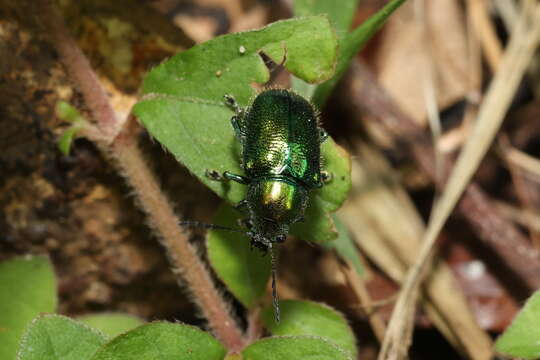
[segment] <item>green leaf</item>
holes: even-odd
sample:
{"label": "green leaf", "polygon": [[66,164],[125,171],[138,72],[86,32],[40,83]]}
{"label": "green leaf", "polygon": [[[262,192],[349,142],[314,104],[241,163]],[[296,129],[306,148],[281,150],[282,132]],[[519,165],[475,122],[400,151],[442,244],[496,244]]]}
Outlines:
{"label": "green leaf", "polygon": [[250,345],[242,351],[243,360],[288,360],[292,359],[313,360],[353,360],[346,351],[327,341],[321,338],[309,336],[288,336],[284,337],[272,337],[262,339]]}
{"label": "green leaf", "polygon": [[81,128],[72,126],[63,132],[59,140],[58,141],[58,147],[61,152],[65,155],[69,155],[71,147],[71,145],[77,133],[80,129]]}
{"label": "green leaf", "polygon": [[102,313],[100,314],[92,314],[79,317],[77,320],[91,327],[99,330],[109,337],[114,337],[143,324],[145,322],[134,316],[126,314],[116,313]]}
{"label": "green leaf", "polygon": [[525,359],[540,359],[540,291],[536,291],[529,299],[508,328],[496,342],[495,349],[499,352],[513,357],[517,357]]}
{"label": "green leaf", "polygon": [[[334,0],[296,0],[292,3],[295,16],[312,16],[322,14],[327,15],[332,25],[336,32],[338,39],[341,40],[349,31],[358,4],[358,0],[341,0],[338,7]],[[293,76],[292,81],[292,88],[307,98],[311,98],[316,90],[317,85],[309,84]]]}
{"label": "green leaf", "polygon": [[56,113],[59,118],[65,121],[73,123],[78,123],[86,121],[77,109],[68,103],[64,101],[59,101],[56,106]]}
{"label": "green leaf", "polygon": [[213,337],[193,326],[163,322],[154,322],[139,327],[115,338],[105,345],[93,356],[92,360],[161,360],[177,359],[204,360],[222,360],[226,353],[225,348]]}
{"label": "green leaf", "polygon": [[340,0],[338,7],[334,0],[295,0],[293,6],[295,16],[305,17],[323,14],[327,15],[331,23],[337,34],[338,38],[341,38],[347,34],[350,28],[358,4],[358,0]]}
{"label": "green leaf", "polygon": [[[270,256],[262,256],[261,252],[256,249],[250,250],[250,241],[247,236],[240,234],[231,232],[216,230],[209,230],[207,237],[208,258],[218,277],[222,280],[233,295],[244,305],[249,308],[257,305],[259,299],[264,293],[268,279],[270,275]],[[228,226],[234,228],[238,228],[239,212],[226,204],[220,208],[213,221],[214,224]]]}
{"label": "green leaf", "polygon": [[336,214],[332,214],[332,217],[339,235],[335,241],[325,244],[325,248],[326,247],[330,249],[335,249],[338,254],[344,259],[348,260],[352,265],[355,269],[359,275],[363,275],[364,269],[357,249],[352,239],[346,226],[339,218]]}
{"label": "green leaf", "polygon": [[71,145],[78,132],[84,127],[85,121],[84,117],[80,113],[77,109],[66,102],[62,101],[59,101],[56,106],[56,113],[59,118],[72,124],[68,129],[64,131],[60,138],[58,142],[58,146],[60,150],[64,155],[68,155],[70,151]]}
{"label": "green leaf", "polygon": [[336,228],[329,213],[323,209],[317,198],[313,195],[310,196],[310,201],[304,215],[305,221],[293,224],[291,227],[290,233],[304,240],[317,243],[325,243],[336,239],[338,235]]}
{"label": "green leaf", "polygon": [[0,263],[0,360],[15,360],[20,339],[25,329],[32,320],[42,312],[54,312],[57,306],[56,283],[53,268],[48,258],[43,256],[29,256],[18,258]]}
{"label": "green leaf", "polygon": [[291,234],[295,235],[305,240],[320,243],[328,242],[337,238],[338,233],[332,218],[329,213],[337,210],[345,200],[351,187],[351,162],[349,154],[342,148],[336,144],[330,137],[321,145],[321,151],[323,154],[323,164],[324,170],[330,173],[333,177],[330,183],[326,184],[320,189],[312,191],[309,204],[305,216],[305,222],[294,224],[291,228]]}
{"label": "green leaf", "polygon": [[[293,87],[303,94],[312,94],[312,100],[315,105],[319,107],[323,105],[333,89],[348,68],[351,61],[354,57],[383,25],[391,14],[405,2],[405,0],[391,0],[379,11],[354,30],[343,36],[339,36],[339,56],[335,74],[331,79],[315,87],[306,86],[296,79]],[[338,11],[323,10],[331,7],[340,8],[340,6],[335,6],[335,1],[325,0],[320,0],[314,1],[306,0],[302,0],[303,7],[310,6],[308,10],[302,9],[303,14],[309,13],[314,15],[321,12],[328,11],[331,21],[338,26],[338,30],[341,35],[343,26],[338,20],[338,16],[344,16],[345,9]],[[347,21],[345,17],[343,24]]]}
{"label": "green leaf", "polygon": [[105,336],[99,332],[81,323],[79,323],[67,317],[52,314],[41,316],[34,320],[28,328],[21,341],[20,349],[18,355],[18,360],[81,360],[90,359],[95,352],[106,342]]}
{"label": "green leaf", "polygon": [[[223,103],[223,95],[232,94],[241,105],[246,105],[255,92],[250,85],[254,82],[262,83],[269,80],[269,72],[259,54],[264,52],[277,62],[285,61],[284,66],[294,74],[309,82],[319,82],[331,77],[336,59],[336,37],[326,17],[318,16],[276,22],[263,29],[218,37],[175,56],[151,71],[145,80],[143,89],[144,99],[135,106],[134,111],[149,132],[206,185],[230,203],[237,203],[245,197],[245,186],[232,182],[223,183],[209,180],[205,175],[207,169],[223,172],[243,173],[240,166],[240,143],[236,140],[230,121],[232,113]],[[325,210],[337,208],[346,196],[347,186],[341,186],[348,181],[336,181],[318,191],[313,202],[321,202],[313,208]],[[342,165],[349,160],[330,139],[322,148],[322,154],[328,168],[332,168],[338,179],[351,177]],[[308,240],[316,239],[318,234],[305,228],[301,233],[302,237]],[[328,230],[322,239],[335,238],[337,234]],[[319,219],[328,219],[324,214],[320,214]],[[327,224],[325,229],[332,229],[333,224]]]}
{"label": "green leaf", "polygon": [[285,300],[280,301],[281,315],[281,321],[278,325],[274,320],[273,315],[273,309],[269,307],[265,309],[262,314],[262,318],[263,322],[269,331],[274,335],[308,335],[317,336],[328,340],[346,351],[355,359],[357,355],[357,351],[355,338],[351,329],[342,315],[336,311],[327,306],[313,302],[294,300]]}

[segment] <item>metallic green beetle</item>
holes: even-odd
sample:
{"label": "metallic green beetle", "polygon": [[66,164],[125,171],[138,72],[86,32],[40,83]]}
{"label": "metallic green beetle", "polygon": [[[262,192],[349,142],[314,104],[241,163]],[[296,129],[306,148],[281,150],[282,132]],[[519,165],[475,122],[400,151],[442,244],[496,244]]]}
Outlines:
{"label": "metallic green beetle", "polygon": [[249,235],[253,246],[265,251],[271,248],[273,243],[279,243],[285,241],[290,225],[302,220],[309,197],[308,192],[314,188],[320,188],[329,176],[320,169],[320,145],[327,137],[326,131],[319,127],[317,111],[308,101],[296,93],[283,89],[268,89],[260,93],[247,108],[240,108],[231,96],[225,95],[226,103],[236,112],[231,121],[236,135],[242,146],[242,166],[245,176],[226,172],[221,176],[215,172],[209,172],[209,176],[217,180],[226,179],[235,181],[248,186],[246,198],[238,204],[237,208],[248,216],[246,223],[250,229]]}
{"label": "metallic green beetle", "polygon": [[275,287],[276,268],[273,244],[285,241],[290,225],[303,220],[309,197],[309,191],[314,188],[319,188],[330,178],[321,169],[320,145],[327,137],[326,131],[319,127],[317,112],[311,103],[296,93],[283,89],[270,89],[260,92],[248,107],[240,108],[232,96],[225,95],[226,104],[236,113],[231,120],[236,135],[242,146],[242,165],[245,175],[241,175],[225,172],[221,175],[215,171],[208,171],[208,175],[215,180],[232,180],[248,186],[246,198],[237,205],[238,209],[247,215],[246,224],[249,230],[247,234],[251,240],[251,244],[264,252],[271,251],[272,267],[272,282],[274,305],[276,313],[276,321],[279,321],[279,309]]}

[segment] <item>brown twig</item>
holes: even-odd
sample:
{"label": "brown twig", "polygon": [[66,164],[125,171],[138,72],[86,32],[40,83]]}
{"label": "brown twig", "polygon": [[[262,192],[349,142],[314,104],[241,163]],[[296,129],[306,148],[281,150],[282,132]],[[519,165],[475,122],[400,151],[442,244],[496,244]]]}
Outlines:
{"label": "brown twig", "polygon": [[122,120],[116,115],[104,91],[88,61],[66,28],[58,9],[51,0],[40,0],[39,5],[39,17],[58,52],[61,60],[74,82],[81,91],[95,123],[96,131],[92,132],[91,140],[95,141],[104,152],[115,160],[114,165],[133,189],[137,201],[148,217],[149,222],[159,237],[162,244],[165,248],[176,273],[180,273],[217,338],[231,351],[239,351],[245,344],[242,333],[231,313],[228,303],[224,300],[215,286],[208,271],[182,229],[170,203],[161,190],[137,143],[135,134],[131,126],[133,122]]}

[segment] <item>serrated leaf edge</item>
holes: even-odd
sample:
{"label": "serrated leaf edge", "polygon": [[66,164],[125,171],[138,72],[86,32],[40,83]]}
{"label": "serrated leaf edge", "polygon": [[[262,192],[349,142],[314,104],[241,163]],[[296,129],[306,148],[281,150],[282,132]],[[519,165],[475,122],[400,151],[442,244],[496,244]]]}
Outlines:
{"label": "serrated leaf edge", "polygon": [[348,358],[346,359],[353,360],[350,353],[333,342],[324,337],[308,335],[304,335],[292,336],[289,335],[285,336],[275,336],[263,338],[256,341],[249,345],[246,349],[256,344],[264,342],[272,341],[275,339],[307,339],[307,338],[319,340],[326,343],[340,352]]}
{"label": "serrated leaf edge", "polygon": [[[46,314],[42,314],[32,320],[28,325],[25,330],[21,338],[17,352],[17,360],[21,360],[21,351],[27,344],[29,334],[34,325],[41,320],[48,318],[60,318],[64,319],[81,326],[85,328],[95,334],[101,337],[106,341],[108,340],[108,336],[97,329],[91,327],[85,324],[63,315],[52,313],[48,313]],[[98,349],[96,352],[100,350]]]}

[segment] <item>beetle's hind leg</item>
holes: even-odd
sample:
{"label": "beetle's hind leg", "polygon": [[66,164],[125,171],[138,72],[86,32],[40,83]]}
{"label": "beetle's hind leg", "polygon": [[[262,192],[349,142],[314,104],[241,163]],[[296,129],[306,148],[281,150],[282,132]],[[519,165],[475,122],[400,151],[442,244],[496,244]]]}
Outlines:
{"label": "beetle's hind leg", "polygon": [[225,179],[237,182],[241,184],[247,185],[251,182],[250,179],[244,176],[236,174],[231,173],[227,171],[226,170],[223,174],[223,176]]}

